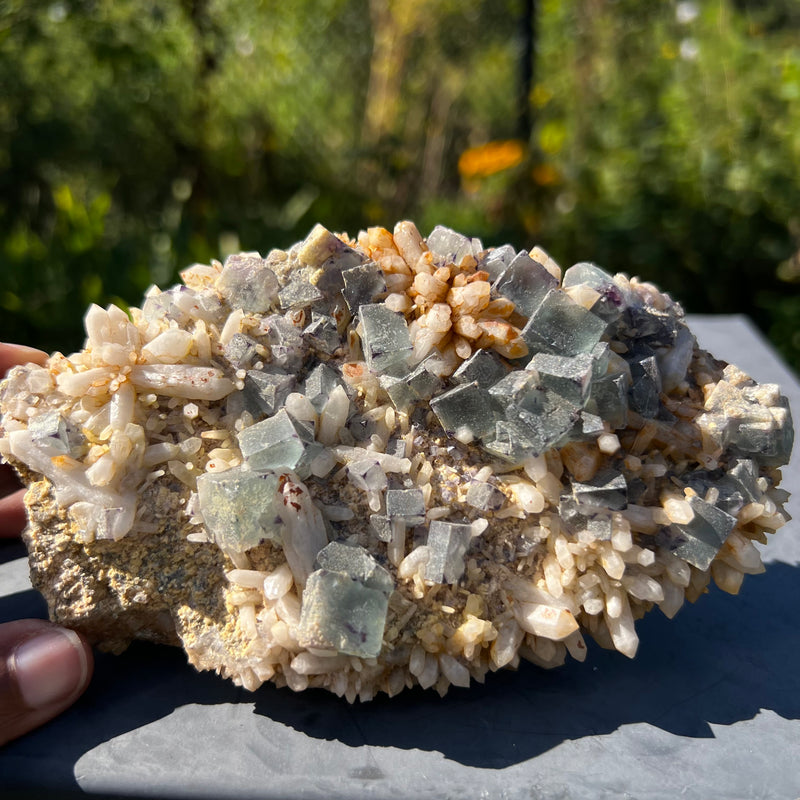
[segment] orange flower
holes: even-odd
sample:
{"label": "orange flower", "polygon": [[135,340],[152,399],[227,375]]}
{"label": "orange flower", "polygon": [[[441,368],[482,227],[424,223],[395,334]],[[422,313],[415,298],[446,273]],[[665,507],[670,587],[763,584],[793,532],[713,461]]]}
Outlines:
{"label": "orange flower", "polygon": [[490,142],[480,146],[468,149],[461,154],[458,164],[459,173],[466,179],[488,176],[516,166],[522,162],[525,156],[525,145],[520,139]]}

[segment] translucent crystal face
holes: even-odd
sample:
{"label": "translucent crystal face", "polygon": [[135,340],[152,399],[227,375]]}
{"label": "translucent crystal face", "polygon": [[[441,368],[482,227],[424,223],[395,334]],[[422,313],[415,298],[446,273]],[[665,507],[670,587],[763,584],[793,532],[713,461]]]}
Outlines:
{"label": "translucent crystal face", "polygon": [[44,450],[49,450],[55,455],[61,454],[65,455],[76,456],[84,449],[85,439],[77,427],[54,410],[41,415],[31,420],[28,429],[31,433],[33,443]]}
{"label": "translucent crystal face", "polygon": [[406,366],[412,351],[412,345],[407,325],[402,315],[381,304],[369,304],[360,307],[359,314],[363,331],[362,341],[366,363],[369,369],[377,373]]}
{"label": "translucent crystal face", "polygon": [[[162,576],[137,574],[153,547],[186,559],[169,572],[187,579],[157,599],[159,614],[168,606],[191,659],[253,688],[268,678],[297,689],[320,685],[354,700],[416,684],[444,691],[527,657],[546,667],[586,655],[584,632],[632,657],[638,644],[633,621],[657,604],[670,617],[712,580],[735,593],[744,574],[761,571],[754,543],[784,523],[778,468],[789,456],[794,438],[788,404],[774,385],[759,386],[734,367],[725,367],[698,349],[678,305],[651,285],[580,262],[565,271],[540,247],[518,253],[510,245],[488,250],[478,241],[439,225],[425,240],[411,222],[393,229],[370,228],[354,240],[317,226],[289,251],[240,255],[183,271],[184,286],[149,292],[142,309],[90,308],[85,351],[13,371],[0,390],[0,452],[46,483],[34,491],[63,536],[71,536],[85,551],[35,541],[31,558],[68,553],[91,572],[95,540],[135,565],[128,580],[83,574],[80,597],[118,595],[120,614],[149,586],[167,586]],[[83,620],[60,587],[48,598],[63,620]],[[30,536],[53,537],[38,509]],[[217,611],[197,601],[207,594]]]}
{"label": "translucent crystal face", "polygon": [[532,352],[544,352],[567,356],[590,352],[599,342],[606,329],[605,321],[570,299],[568,295],[558,290],[551,290],[544,297],[536,308],[531,312],[528,322],[522,331],[522,337]]}
{"label": "translucent crystal face", "polygon": [[423,523],[425,518],[425,509],[424,492],[420,489],[393,490],[389,489],[386,493],[385,503],[387,518],[392,519],[400,519],[407,525],[411,526]]}
{"label": "translucent crystal face", "polygon": [[461,442],[469,443],[479,439],[492,438],[496,422],[501,419],[502,407],[494,397],[474,383],[458,386],[440,395],[431,401],[431,407],[445,431]]}
{"label": "translucent crystal face", "polygon": [[673,523],[667,531],[663,533],[662,538],[666,545],[673,553],[700,570],[707,570],[736,524],[736,518],[695,496],[688,500],[694,514],[693,519],[685,524]]}
{"label": "translucent crystal face", "polygon": [[572,480],[571,485],[574,498],[579,505],[597,508],[604,508],[614,511],[623,510],[627,505],[627,483],[623,474],[611,469],[606,469],[596,474],[589,482],[583,483]]}
{"label": "translucent crystal face", "polygon": [[430,523],[427,541],[427,545],[430,551],[430,557],[425,572],[426,579],[436,583],[454,584],[462,577],[465,567],[464,558],[469,546],[473,531],[471,525],[457,524],[436,520]]}
{"label": "translucent crystal face", "polygon": [[369,587],[345,574],[321,569],[311,574],[305,588],[302,614],[298,628],[298,643],[304,647],[333,651],[344,654],[366,658],[374,658],[380,653],[389,599],[384,592]]}
{"label": "translucent crystal face", "polygon": [[558,285],[556,278],[552,275],[540,264],[523,251],[517,255],[495,281],[494,288],[497,294],[513,301],[519,312],[528,317],[532,316],[542,303],[548,293]]}
{"label": "translucent crystal face", "polygon": [[246,469],[234,467],[223,473],[205,473],[197,479],[199,507],[209,532],[222,550],[229,553],[243,553],[257,546],[266,539],[279,539],[281,531],[277,493],[278,477],[272,472],[257,474]]}
{"label": "translucent crystal face", "polygon": [[275,275],[258,254],[229,255],[217,284],[219,290],[233,308],[239,308],[248,313],[264,313],[270,309],[278,294],[279,284]]}
{"label": "translucent crystal face", "polygon": [[487,389],[496,384],[507,374],[508,368],[497,354],[485,349],[477,349],[468,359],[463,362],[453,374],[452,379],[460,383],[476,383],[481,389]]}
{"label": "translucent crystal face", "polygon": [[352,315],[356,314],[362,305],[372,304],[378,296],[386,293],[387,289],[386,282],[382,272],[376,264],[372,263],[351,268],[342,272],[344,287],[342,292]]}
{"label": "translucent crystal face", "polygon": [[276,368],[274,371],[258,370],[247,371],[241,395],[231,395],[239,398],[243,405],[243,410],[248,410],[255,419],[265,416],[272,416],[280,410],[288,396],[294,388],[296,382],[295,377]]}
{"label": "translucent crystal face", "polygon": [[[277,415],[263,423],[274,423],[270,431],[258,431],[250,437],[246,435],[255,427],[244,430],[240,438],[240,446],[247,465],[255,472],[273,471],[277,472],[289,470],[295,472],[301,479],[308,477],[312,468],[312,463],[323,450],[321,443],[315,441],[310,431],[287,415],[276,422]],[[246,444],[241,443],[244,437]]]}

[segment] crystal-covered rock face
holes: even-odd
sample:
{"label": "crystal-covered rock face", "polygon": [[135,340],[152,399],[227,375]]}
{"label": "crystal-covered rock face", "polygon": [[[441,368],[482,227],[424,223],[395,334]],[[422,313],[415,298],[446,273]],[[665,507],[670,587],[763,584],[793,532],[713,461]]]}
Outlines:
{"label": "crystal-covered rock face", "polygon": [[54,616],[116,651],[136,637],[183,644],[192,664],[223,673],[251,690],[267,679],[296,690],[321,686],[353,700],[418,684],[441,692],[527,658],[547,668],[586,655],[585,633],[631,657],[638,645],[634,621],[655,606],[670,617],[714,580],[724,591],[737,592],[744,575],[763,570],[755,544],[785,522],[779,467],[789,459],[794,436],[788,404],[775,386],[758,384],[698,349],[678,305],[651,285],[583,262],[564,270],[543,249],[485,248],[480,241],[439,225],[425,239],[411,222],[400,222],[393,231],[372,227],[353,239],[318,226],[290,250],[243,254],[183,271],[181,287],[149,290],[141,309],[89,308],[84,351],[13,369],[0,388],[0,451],[30,484],[28,541],[34,583],[44,591]]}

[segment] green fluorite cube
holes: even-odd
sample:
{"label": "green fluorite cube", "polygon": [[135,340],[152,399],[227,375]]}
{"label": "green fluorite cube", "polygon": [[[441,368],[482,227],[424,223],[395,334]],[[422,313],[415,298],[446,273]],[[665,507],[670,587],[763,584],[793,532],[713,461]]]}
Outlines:
{"label": "green fluorite cube", "polygon": [[374,658],[380,654],[388,606],[388,598],[385,592],[368,586],[344,573],[320,569],[310,574],[303,593],[300,624],[297,633],[300,646],[304,647],[335,650],[340,653],[365,658]]}
{"label": "green fluorite cube", "polygon": [[342,275],[344,286],[342,292],[351,314],[355,315],[362,304],[372,304],[376,297],[386,292],[387,288],[383,273],[376,263],[369,263],[343,270]]}
{"label": "green fluorite cube", "polygon": [[701,570],[707,570],[736,524],[736,518],[696,496],[692,496],[689,501],[695,517],[688,523],[684,524],[673,523],[670,527],[668,536],[668,546],[676,555]]}
{"label": "green fluorite cube", "polygon": [[316,560],[319,567],[331,572],[341,572],[371,588],[384,592],[387,596],[391,594],[394,588],[394,582],[388,571],[378,564],[374,557],[362,546],[341,541],[334,541],[325,546],[317,555]]}
{"label": "green fluorite cube", "polygon": [[301,479],[307,476],[310,463],[322,449],[322,445],[314,441],[303,426],[295,422],[285,409],[281,409],[276,415],[244,429],[238,435],[240,449],[248,467],[255,472],[290,470],[297,472]]}
{"label": "green fluorite cube", "polygon": [[507,374],[508,369],[501,361],[496,353],[487,349],[478,349],[465,361],[460,365],[453,375],[453,380],[463,384],[475,382],[481,388],[487,389],[502,379]]}
{"label": "green fluorite cube", "polygon": [[516,256],[508,267],[497,279],[493,288],[495,293],[514,302],[517,310],[526,317],[530,317],[538,309],[545,297],[551,290],[556,289],[558,282],[555,277],[548,272],[545,267],[530,257],[527,252],[523,251]]}
{"label": "green fluorite cube", "polygon": [[448,435],[454,435],[459,441],[468,442],[486,437],[494,432],[495,423],[502,418],[501,406],[497,400],[475,383],[458,386],[433,399],[430,405]]}
{"label": "green fluorite cube", "polygon": [[521,336],[532,353],[544,352],[567,356],[590,352],[597,345],[606,329],[606,322],[591,312],[574,302],[568,295],[556,288],[548,293],[534,312],[521,332]]}
{"label": "green fluorite cube", "polygon": [[206,527],[222,550],[229,553],[243,553],[268,539],[280,542],[281,522],[279,516],[278,477],[272,473],[258,474],[241,467],[235,467],[222,473],[203,473],[197,480],[199,507]]}
{"label": "green fluorite cube", "polygon": [[435,520],[430,523],[427,540],[427,545],[430,550],[430,555],[425,572],[425,578],[435,583],[456,583],[464,573],[465,566],[464,557],[468,549],[472,534],[472,525],[446,522],[439,520]]}
{"label": "green fluorite cube", "polygon": [[368,304],[360,306],[359,313],[362,330],[362,341],[365,360],[370,370],[380,372],[395,369],[406,365],[413,349],[407,324],[403,315],[390,309],[382,304]]}

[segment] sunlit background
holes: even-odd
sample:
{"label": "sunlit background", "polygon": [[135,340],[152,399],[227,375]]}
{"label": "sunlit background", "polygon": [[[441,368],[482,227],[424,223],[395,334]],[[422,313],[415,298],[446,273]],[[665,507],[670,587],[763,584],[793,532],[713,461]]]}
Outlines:
{"label": "sunlit background", "polygon": [[4,0],[0,13],[0,338],[68,352],[80,346],[82,311],[88,303],[137,303],[148,284],[172,284],[180,267],[241,249],[266,251],[302,239],[315,222],[353,234],[366,226],[413,218],[425,235],[438,222],[482,238],[485,244],[543,245],[564,267],[580,259],[655,281],[695,312],[748,313],[797,369],[800,365],[800,4],[794,0],[398,0],[307,0],[251,2],[232,0]]}

